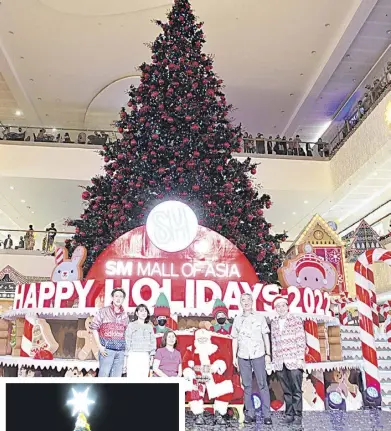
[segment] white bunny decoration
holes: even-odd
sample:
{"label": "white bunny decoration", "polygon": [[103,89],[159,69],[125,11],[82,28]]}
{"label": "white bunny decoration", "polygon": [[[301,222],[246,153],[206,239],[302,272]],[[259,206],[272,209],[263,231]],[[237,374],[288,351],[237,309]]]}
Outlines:
{"label": "white bunny decoration", "polygon": [[74,281],[82,279],[83,275],[83,268],[82,268],[87,256],[86,248],[82,246],[78,246],[74,251],[70,260],[68,254],[68,250],[62,247],[56,249],[55,255],[56,265],[52,273],[51,279],[55,282],[64,281]]}

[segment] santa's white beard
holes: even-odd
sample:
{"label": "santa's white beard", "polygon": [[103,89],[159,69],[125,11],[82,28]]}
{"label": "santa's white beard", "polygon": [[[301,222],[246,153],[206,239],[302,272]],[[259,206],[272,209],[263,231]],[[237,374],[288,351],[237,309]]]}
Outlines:
{"label": "santa's white beard", "polygon": [[196,341],[194,343],[195,349],[195,353],[199,354],[201,356],[209,356],[217,351],[218,346],[211,343],[212,342],[204,343],[200,343]]}

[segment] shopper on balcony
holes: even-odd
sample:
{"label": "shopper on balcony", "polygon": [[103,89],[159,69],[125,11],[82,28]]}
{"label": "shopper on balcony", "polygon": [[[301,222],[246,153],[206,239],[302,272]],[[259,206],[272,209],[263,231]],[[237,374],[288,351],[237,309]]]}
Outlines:
{"label": "shopper on balcony", "polygon": [[46,235],[43,241],[43,251],[44,251],[48,253],[53,253],[54,251],[54,242],[57,232],[57,230],[54,223],[53,224],[52,222],[50,227],[46,229]]}
{"label": "shopper on balcony", "polygon": [[18,244],[18,249],[24,249],[25,247],[25,242],[23,236],[20,236],[19,245]]}
{"label": "shopper on balcony", "polygon": [[256,153],[261,154],[265,154],[265,142],[264,137],[262,133],[258,133],[256,139]]}
{"label": "shopper on balcony", "polygon": [[248,144],[248,152],[250,153],[254,153],[255,151],[255,143],[253,138],[251,134],[249,135]]}
{"label": "shopper on balcony", "polygon": [[35,244],[35,235],[36,237],[33,227],[33,225],[29,225],[29,230],[26,232],[25,237],[25,244],[26,250],[34,250]]}
{"label": "shopper on balcony", "polygon": [[8,234],[7,237],[4,242],[4,249],[12,249],[13,245],[13,241],[10,234]]}
{"label": "shopper on balcony", "polygon": [[268,154],[273,154],[273,145],[272,138],[273,140],[272,136],[269,136],[267,143],[267,150]]}

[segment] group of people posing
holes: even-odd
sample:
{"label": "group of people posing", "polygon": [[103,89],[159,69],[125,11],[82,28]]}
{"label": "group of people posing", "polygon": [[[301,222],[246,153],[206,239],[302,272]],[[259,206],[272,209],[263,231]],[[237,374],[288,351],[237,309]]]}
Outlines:
{"label": "group of people posing", "polygon": [[[255,412],[252,401],[253,385],[253,376],[255,376],[262,402],[262,412],[265,425],[272,425],[270,409],[270,395],[267,380],[267,370],[272,368],[276,372],[284,393],[285,409],[284,423],[302,424],[302,385],[306,346],[305,334],[302,320],[288,313],[288,302],[285,296],[277,296],[273,303],[278,316],[272,320],[270,329],[264,316],[253,310],[253,297],[246,293],[241,296],[240,302],[242,310],[235,318],[232,326],[227,320],[223,322],[223,313],[217,313],[216,324],[223,332],[232,338],[233,364],[239,371],[244,392],[245,423],[255,422]],[[129,322],[129,318],[122,305],[125,298],[125,292],[121,289],[114,289],[112,293],[112,302],[110,306],[100,309],[90,325],[99,349],[99,377],[120,377],[125,374],[128,379],[135,381],[148,377],[151,371],[155,377],[182,377],[182,357],[177,347],[177,338],[174,331],[168,329],[164,332],[158,349],[154,328],[150,321],[151,317],[147,306],[143,304],[136,306],[133,321]],[[196,420],[197,424],[204,424],[203,412],[198,412]],[[220,414],[216,414],[219,422],[225,421]]]}

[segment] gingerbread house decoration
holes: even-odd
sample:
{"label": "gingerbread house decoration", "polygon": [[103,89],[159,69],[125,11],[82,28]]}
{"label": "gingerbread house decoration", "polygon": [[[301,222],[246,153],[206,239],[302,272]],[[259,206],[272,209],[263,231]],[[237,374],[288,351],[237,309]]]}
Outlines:
{"label": "gingerbread house decoration", "polygon": [[380,242],[379,236],[373,228],[364,220],[362,220],[354,231],[349,232],[347,235],[342,238],[344,240],[346,248],[346,260],[349,262],[355,262],[361,254],[368,250],[378,248],[384,248]]}
{"label": "gingerbread house decoration", "polygon": [[20,273],[10,266],[8,265],[0,271],[0,301],[13,301],[14,296],[16,287],[19,284],[27,284],[35,282],[47,281],[50,279],[47,277],[33,277],[25,276]]}
{"label": "gingerbread house decoration", "polygon": [[316,214],[301,232],[291,246],[287,252],[286,258],[290,259],[303,252],[306,244],[310,244],[314,253],[322,259],[332,264],[336,269],[338,276],[338,282],[336,287],[331,293],[334,295],[339,295],[347,292],[347,285],[344,266],[345,262],[345,256],[344,243],[337,233],[332,228],[320,215]]}

